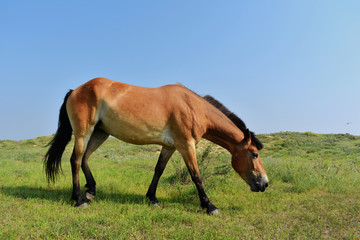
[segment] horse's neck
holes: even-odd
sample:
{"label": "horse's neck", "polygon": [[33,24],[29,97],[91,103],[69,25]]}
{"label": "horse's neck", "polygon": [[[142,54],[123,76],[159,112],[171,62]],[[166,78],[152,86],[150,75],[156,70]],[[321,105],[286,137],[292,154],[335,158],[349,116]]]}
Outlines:
{"label": "horse's neck", "polygon": [[240,129],[229,119],[223,114],[218,113],[216,114],[212,114],[208,118],[210,123],[208,127],[207,131],[204,136],[204,138],[213,142],[227,149],[230,153],[234,153],[234,152],[244,138],[244,135]]}

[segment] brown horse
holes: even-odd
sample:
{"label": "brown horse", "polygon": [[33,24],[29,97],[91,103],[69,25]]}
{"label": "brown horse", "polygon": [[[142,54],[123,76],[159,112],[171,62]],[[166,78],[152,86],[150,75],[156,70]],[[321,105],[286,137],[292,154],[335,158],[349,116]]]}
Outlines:
{"label": "brown horse", "polygon": [[95,181],[89,168],[88,161],[89,156],[111,135],[126,142],[134,144],[158,144],[163,146],[155,169],[155,173],[146,195],[154,205],[159,205],[156,195],[156,189],[160,178],[168,161],[176,149],[180,152],[190,173],[192,179],[198,191],[201,203],[201,207],[206,209],[209,214],[215,214],[219,213],[216,207],[210,202],[203,188],[196,158],[195,146],[203,137],[227,149],[232,155],[232,165],[235,170],[250,186],[252,191],[264,191],[268,185],[268,179],[264,169],[258,152],[262,147],[261,142],[246,127],[243,121],[213,98],[207,95],[203,98],[181,85],[168,85],[157,88],[148,88],[129,85],[102,78],[96,78],[67,93],[60,110],[59,125],[53,140],[49,143],[50,147],[44,159],[45,170],[49,181],[55,181],[57,175],[61,170],[61,158],[65,148],[74,132],[75,143],[71,160],[73,183],[72,199],[76,201],[76,206],[88,206],[82,195],[79,182],[79,171],[81,167],[86,177],[86,198],[91,201],[95,195]]}

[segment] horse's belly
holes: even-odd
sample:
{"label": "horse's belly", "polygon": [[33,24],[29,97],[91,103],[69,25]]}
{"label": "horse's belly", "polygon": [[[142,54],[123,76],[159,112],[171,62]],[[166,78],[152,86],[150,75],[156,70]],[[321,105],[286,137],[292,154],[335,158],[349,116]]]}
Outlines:
{"label": "horse's belly", "polygon": [[117,119],[118,120],[102,120],[100,127],[104,130],[109,134],[121,140],[129,143],[142,145],[143,144],[158,144],[170,147],[174,147],[174,141],[171,133],[169,129],[165,126],[153,126],[145,123],[139,124],[139,121],[134,121],[130,122]]}

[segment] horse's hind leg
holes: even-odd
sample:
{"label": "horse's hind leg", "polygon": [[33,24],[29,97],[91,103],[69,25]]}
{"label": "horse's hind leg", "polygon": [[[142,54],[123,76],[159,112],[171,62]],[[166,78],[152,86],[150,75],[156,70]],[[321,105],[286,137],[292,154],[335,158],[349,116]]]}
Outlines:
{"label": "horse's hind leg", "polygon": [[92,202],[96,194],[96,183],[88,165],[88,160],[90,156],[109,136],[109,134],[102,130],[98,128],[95,128],[88,143],[82,162],[81,167],[83,171],[86,178],[86,183],[85,187],[87,188],[86,193],[86,198]]}
{"label": "horse's hind leg", "polygon": [[79,171],[82,164],[82,159],[83,157],[90,137],[91,131],[89,131],[89,133],[84,135],[76,134],[75,135],[75,143],[73,153],[70,160],[71,164],[73,183],[73,188],[72,199],[77,202],[75,206],[87,206],[86,202],[83,198],[81,193],[79,179]]}
{"label": "horse's hind leg", "polygon": [[158,206],[160,206],[156,197],[156,191],[159,180],[168,162],[168,161],[172,155],[174,153],[175,149],[168,149],[164,147],[163,147],[160,154],[157,164],[155,168],[155,172],[153,178],[146,195],[150,200],[150,204]]}

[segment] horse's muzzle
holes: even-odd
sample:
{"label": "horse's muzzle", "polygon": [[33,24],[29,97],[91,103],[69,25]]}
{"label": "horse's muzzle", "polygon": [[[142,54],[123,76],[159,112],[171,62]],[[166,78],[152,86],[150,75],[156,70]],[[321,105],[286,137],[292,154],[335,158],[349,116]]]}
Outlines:
{"label": "horse's muzzle", "polygon": [[260,192],[258,191],[264,192],[265,190],[268,186],[268,179],[266,175],[260,175],[252,179],[251,184],[250,182],[251,191],[256,192]]}

